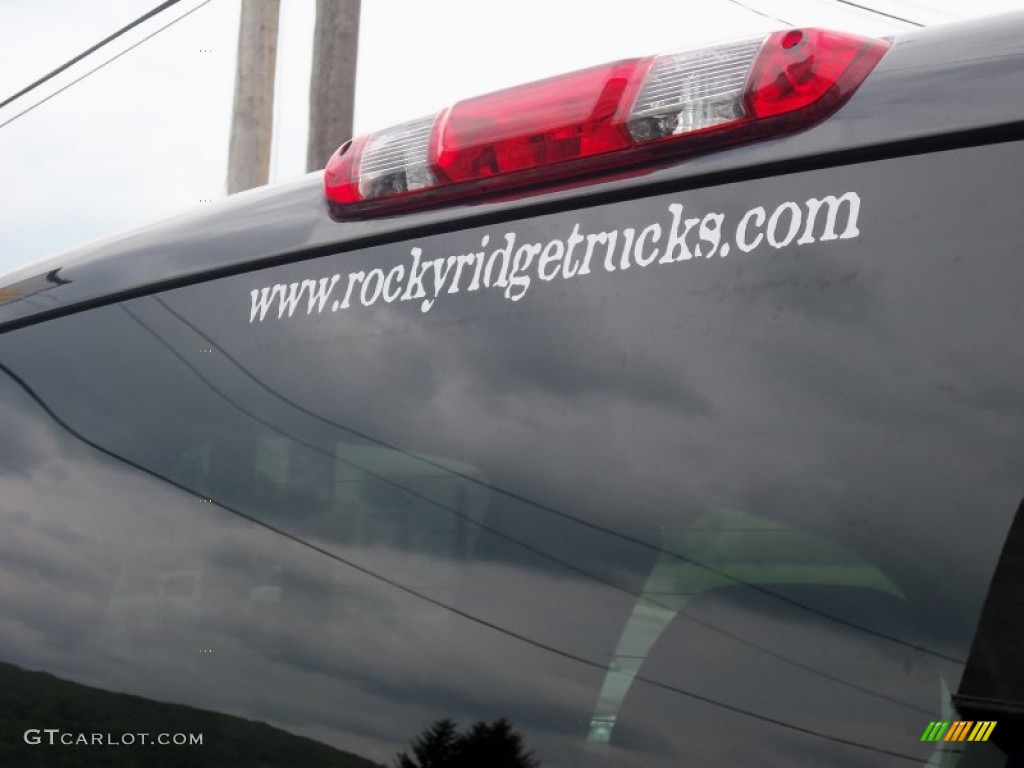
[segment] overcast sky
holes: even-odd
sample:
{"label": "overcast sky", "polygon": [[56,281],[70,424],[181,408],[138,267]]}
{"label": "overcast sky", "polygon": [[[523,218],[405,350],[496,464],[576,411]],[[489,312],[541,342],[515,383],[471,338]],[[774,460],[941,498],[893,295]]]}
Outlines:
{"label": "overcast sky", "polygon": [[[0,112],[0,272],[106,234],[173,214],[225,195],[227,151],[240,0],[185,0]],[[875,35],[899,33],[913,27],[833,0],[645,0],[641,3],[596,3],[591,0],[521,0],[506,4],[461,0],[363,0],[355,122],[357,134],[429,114],[463,97],[621,57],[668,52],[793,25],[816,25]],[[0,101],[159,3],[155,0],[46,0],[0,0]],[[282,0],[282,8],[271,182],[303,174],[314,0]],[[863,4],[928,25],[1019,9],[1024,0],[864,0]],[[26,109],[188,11],[190,15],[32,111],[3,125]]]}

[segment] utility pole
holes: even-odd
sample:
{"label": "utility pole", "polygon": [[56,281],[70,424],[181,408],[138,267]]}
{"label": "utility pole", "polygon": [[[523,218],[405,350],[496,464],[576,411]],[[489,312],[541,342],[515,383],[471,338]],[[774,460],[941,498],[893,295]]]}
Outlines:
{"label": "utility pole", "polygon": [[229,147],[228,194],[266,184],[269,178],[274,92],[280,0],[242,0],[232,126]]}
{"label": "utility pole", "polygon": [[310,96],[310,117],[306,169],[312,171],[323,169],[334,151],[352,136],[360,9],[360,0],[317,0]]}

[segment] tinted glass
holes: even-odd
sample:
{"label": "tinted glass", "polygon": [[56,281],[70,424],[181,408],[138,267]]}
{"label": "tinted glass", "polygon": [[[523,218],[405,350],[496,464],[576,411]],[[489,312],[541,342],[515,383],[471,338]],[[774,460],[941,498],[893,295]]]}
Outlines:
{"label": "tinted glass", "polygon": [[963,715],[955,706],[994,572],[1024,490],[1021,219],[1013,195],[1023,148],[1006,144],[728,184],[379,246],[213,281],[93,310],[8,333],[0,339],[0,523],[0,673],[7,676],[5,747],[22,764],[106,760],[112,746],[26,744],[25,730],[50,728],[73,734],[203,733],[203,745],[120,748],[131,765],[236,765],[386,764],[429,726],[449,717],[459,729],[507,720],[472,743],[532,753],[545,766],[1005,765],[1005,748],[990,742],[922,741],[931,722],[1011,721],[1006,713]]}

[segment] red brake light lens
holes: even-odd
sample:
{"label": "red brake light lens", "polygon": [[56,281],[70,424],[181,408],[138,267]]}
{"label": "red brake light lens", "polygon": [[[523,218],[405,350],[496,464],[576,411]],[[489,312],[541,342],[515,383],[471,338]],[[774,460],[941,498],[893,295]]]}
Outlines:
{"label": "red brake light lens", "polygon": [[693,152],[790,131],[814,123],[836,109],[852,94],[890,46],[886,41],[814,29],[798,29],[755,39],[672,55],[615,62],[466,100],[436,115],[356,138],[341,148],[330,160],[325,171],[325,193],[335,217],[344,218],[399,212],[461,199],[483,197],[495,191],[557,183],[582,175],[625,170]]}
{"label": "red brake light lens", "polygon": [[863,80],[890,46],[885,41],[862,38],[847,34],[811,29],[780,32],[770,36],[764,46],[751,75],[746,99],[753,119],[762,119],[803,109],[824,100],[820,106],[829,109],[839,105]]}
{"label": "red brake light lens", "polygon": [[443,116],[440,123],[440,144],[435,166],[446,180],[456,183],[527,170],[626,148],[631,144],[623,113],[628,106],[651,59],[618,62],[588,69],[460,102]]}
{"label": "red brake light lens", "polygon": [[362,147],[365,143],[366,137],[359,138],[342,145],[330,159],[325,170],[325,188],[329,191],[328,196],[334,203],[345,204],[357,203],[363,199],[359,192],[358,161]]}

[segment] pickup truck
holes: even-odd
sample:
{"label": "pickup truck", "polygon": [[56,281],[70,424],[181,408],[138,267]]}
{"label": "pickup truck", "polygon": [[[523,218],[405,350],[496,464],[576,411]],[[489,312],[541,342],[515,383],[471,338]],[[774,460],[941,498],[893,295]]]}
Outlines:
{"label": "pickup truck", "polygon": [[322,172],[256,191],[20,269],[0,281],[0,756],[4,765],[260,766],[833,767],[1021,765],[1024,681],[1024,14],[872,38],[804,28],[695,51],[621,61],[459,102],[441,113],[345,142]]}

